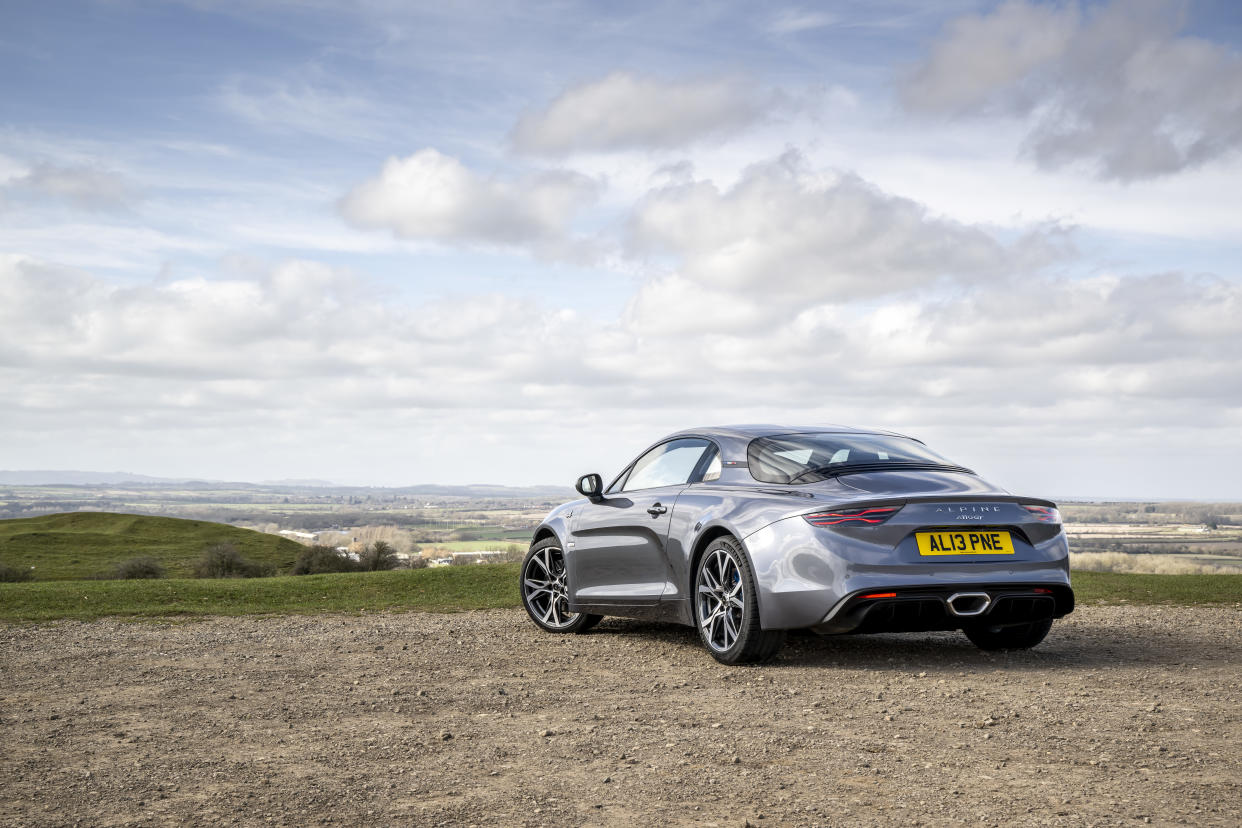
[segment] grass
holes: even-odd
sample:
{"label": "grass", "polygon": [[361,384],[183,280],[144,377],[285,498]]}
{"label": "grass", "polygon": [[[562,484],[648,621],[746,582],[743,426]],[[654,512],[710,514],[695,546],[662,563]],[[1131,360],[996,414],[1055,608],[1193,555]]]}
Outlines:
{"label": "grass", "polygon": [[0,584],[0,621],[42,621],[65,618],[87,620],[107,616],[195,616],[273,614],[306,614],[389,610],[404,611],[445,612],[518,606],[518,564],[495,564],[431,569],[242,579],[180,579],[125,581],[67,581]]}
{"label": "grass", "polygon": [[9,566],[24,568],[34,567],[33,576],[36,581],[80,579],[110,570],[124,560],[142,556],[154,557],[165,568],[170,577],[189,577],[207,545],[223,542],[233,543],[245,558],[258,563],[271,563],[281,570],[288,570],[304,547],[286,538],[213,522],[104,512],[74,512],[0,521],[0,561]]}
{"label": "grass", "polygon": [[1183,605],[1236,605],[1242,602],[1242,575],[1230,574],[1149,574],[1073,571],[1072,580],[1078,604],[1160,604]]}
{"label": "grass", "polygon": [[[385,611],[447,612],[520,606],[517,590],[518,564],[491,564],[431,569],[250,579],[39,582],[0,584],[0,621],[27,622],[69,618],[86,620],[107,616],[143,617],[329,613],[334,612]],[[1242,575],[1148,575],[1121,573],[1075,572],[1073,580],[1080,605],[1115,604],[1234,605],[1242,604]]]}

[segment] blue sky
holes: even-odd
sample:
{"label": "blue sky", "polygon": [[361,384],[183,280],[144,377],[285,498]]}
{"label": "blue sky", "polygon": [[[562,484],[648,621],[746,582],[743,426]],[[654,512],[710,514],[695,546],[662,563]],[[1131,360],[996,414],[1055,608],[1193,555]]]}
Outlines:
{"label": "blue sky", "polygon": [[254,480],[310,476],[360,484],[564,482],[587,470],[613,471],[662,433],[693,424],[748,421],[874,425],[910,432],[1014,489],[1034,494],[1242,498],[1232,467],[1242,458],[1242,69],[1242,14],[1229,2],[1027,2],[748,4],[109,2],[0,5],[0,383],[0,467],[77,468]]}

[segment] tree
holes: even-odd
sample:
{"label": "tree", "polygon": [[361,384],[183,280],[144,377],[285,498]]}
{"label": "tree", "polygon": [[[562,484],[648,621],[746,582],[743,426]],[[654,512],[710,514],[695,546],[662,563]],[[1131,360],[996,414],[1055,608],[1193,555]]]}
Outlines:
{"label": "tree", "polygon": [[199,578],[242,578],[265,577],[275,575],[275,567],[271,564],[252,562],[242,557],[238,549],[233,544],[225,542],[213,544],[207,547],[195,568],[194,575]]}
{"label": "tree", "polygon": [[367,571],[381,571],[395,569],[399,564],[399,560],[393,547],[384,540],[375,540],[362,551],[359,557],[359,563],[362,570]]}
{"label": "tree", "polygon": [[362,567],[356,562],[333,547],[320,545],[315,545],[306,548],[300,555],[293,568],[291,574],[300,575],[359,571]]}

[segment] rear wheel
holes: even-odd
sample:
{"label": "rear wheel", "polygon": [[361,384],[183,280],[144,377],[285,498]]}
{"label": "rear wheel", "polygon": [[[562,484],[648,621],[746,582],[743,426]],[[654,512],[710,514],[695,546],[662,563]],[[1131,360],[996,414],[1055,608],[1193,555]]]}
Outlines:
{"label": "rear wheel", "polygon": [[520,592],[524,606],[533,622],[546,631],[560,633],[583,633],[603,620],[601,615],[572,612],[569,608],[565,565],[563,551],[555,538],[549,538],[533,545],[523,560],[520,578]]}
{"label": "rear wheel", "polygon": [[765,630],[761,628],[753,574],[747,556],[737,542],[731,537],[722,537],[713,541],[700,559],[696,571],[694,597],[695,622],[703,642],[716,660],[726,664],[752,663],[765,661],[775,655],[784,641],[785,630]]}
{"label": "rear wheel", "polygon": [[1027,649],[1035,647],[1043,640],[1050,630],[1052,623],[1051,619],[1010,626],[1001,627],[979,624],[966,627],[963,631],[970,641],[981,649],[989,651],[1013,649]]}

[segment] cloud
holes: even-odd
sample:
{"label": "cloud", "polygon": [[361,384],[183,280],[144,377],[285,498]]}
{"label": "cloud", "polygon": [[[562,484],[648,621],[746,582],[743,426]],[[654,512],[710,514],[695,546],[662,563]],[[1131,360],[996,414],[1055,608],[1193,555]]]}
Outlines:
{"label": "cloud", "polygon": [[[64,386],[64,395],[47,403],[63,413],[177,411],[194,420],[246,405],[276,410],[309,408],[328,417],[346,417],[359,400],[376,409],[456,410],[469,419],[481,404],[521,413],[551,424],[567,414],[626,409],[646,417],[711,400],[716,419],[731,419],[762,400],[793,415],[836,408],[869,418],[901,398],[925,407],[920,417],[940,422],[989,406],[1011,406],[1040,421],[1090,404],[1102,410],[1094,424],[1177,422],[1187,405],[1208,402],[1223,413],[1242,411],[1242,282],[1216,277],[1160,274],[1073,279],[1031,277],[1002,291],[981,288],[931,297],[915,292],[865,298],[847,295],[812,297],[767,327],[736,324],[727,305],[703,304],[695,293],[666,294],[669,317],[703,315],[711,324],[697,328],[629,318],[595,319],[558,307],[489,293],[446,301],[393,300],[361,276],[309,261],[285,261],[254,274],[153,281],[122,287],[80,271],[12,255],[0,257],[0,371],[19,389]],[[8,398],[5,416],[41,408],[43,395],[22,393]],[[737,307],[765,302],[766,296],[722,293]]]}
{"label": "cloud", "polygon": [[1115,0],[1109,5],[1082,10],[1077,4],[1048,6],[1010,0],[988,14],[963,16],[949,24],[926,56],[906,77],[901,94],[906,107],[915,112],[959,117],[997,111],[1027,118],[1032,124],[1022,149],[1041,167],[1052,169],[1075,163],[1086,163],[1100,178],[1129,181],[1171,174],[1233,154],[1242,144],[1242,56],[1235,49],[1180,33],[1184,25],[1183,4],[1160,0]]}
{"label": "cloud", "polygon": [[346,219],[357,226],[391,230],[397,237],[456,243],[518,245],[562,237],[573,215],[597,197],[598,183],[582,175],[566,171],[547,171],[520,177],[482,176],[456,160],[428,147],[405,158],[390,158],[377,176],[360,184],[341,200],[340,209]]}
{"label": "cloud", "polygon": [[513,146],[521,152],[537,155],[561,156],[577,152],[606,152],[637,149],[667,149],[685,146],[699,140],[734,133],[765,119],[778,104],[778,97],[738,78],[706,78],[694,80],[670,81],[616,71],[606,77],[569,88],[541,110],[529,112],[519,120],[512,133]]}
{"label": "cloud", "polygon": [[[1019,274],[1029,275],[1067,254],[1065,230],[1040,227],[1013,243],[1003,244],[979,228],[930,215],[921,204],[885,193],[853,174],[814,172],[796,152],[790,151],[775,160],[750,166],[733,185],[723,190],[711,181],[680,183],[654,190],[639,204],[631,222],[631,249],[637,254],[672,257],[674,272],[643,287],[630,310],[636,320],[653,327],[711,325],[716,318],[737,325],[762,326],[797,309],[825,302],[837,304],[946,285],[997,283]],[[684,314],[685,303],[713,304],[723,316]]]}
{"label": "cloud", "polygon": [[[696,421],[828,421],[895,427],[967,449],[960,458],[1006,457],[1041,434],[1046,452],[1032,464],[1064,462],[1090,470],[1102,439],[1134,452],[1153,439],[1146,457],[1209,445],[1224,452],[1242,420],[1242,283],[1234,279],[1173,273],[1079,278],[1029,274],[998,289],[988,283],[929,293],[914,284],[883,294],[821,293],[779,305],[780,315],[756,326],[751,316],[789,288],[782,270],[772,270],[765,285],[708,285],[682,276],[656,277],[638,289],[642,298],[623,316],[595,318],[545,303],[483,293],[440,302],[388,295],[363,276],[309,261],[285,261],[258,271],[117,285],[93,275],[16,255],[0,256],[0,381],[13,390],[0,408],[0,426],[16,447],[38,445],[53,457],[57,434],[73,433],[74,451],[109,458],[107,446],[132,446],[134,432],[169,457],[184,457],[185,473],[206,474],[226,461],[236,467],[347,470],[365,480],[369,463],[389,483],[419,479],[539,481],[566,479],[600,462],[611,472],[640,444],[663,432]],[[481,454],[480,444],[501,436],[505,451]],[[1023,428],[1017,444],[1005,444],[1006,422]],[[552,455],[544,447],[569,440],[577,449]]]}
{"label": "cloud", "polygon": [[344,142],[369,144],[378,143],[383,135],[395,133],[399,127],[395,108],[368,98],[338,81],[324,78],[321,71],[310,68],[311,78],[281,79],[237,77],[230,80],[217,91],[214,102],[219,109],[236,119],[263,130],[280,133],[300,133]]}
{"label": "cloud", "polygon": [[833,24],[838,20],[835,15],[820,11],[811,11],[798,7],[785,8],[775,14],[768,25],[768,31],[777,35],[791,34],[825,27]]}
{"label": "cloud", "polygon": [[128,207],[137,199],[137,193],[128,181],[120,175],[100,168],[88,166],[60,166],[45,162],[40,162],[32,167],[28,173],[10,179],[7,186],[15,190],[22,190],[65,201],[77,207],[90,210],[113,210]]}

